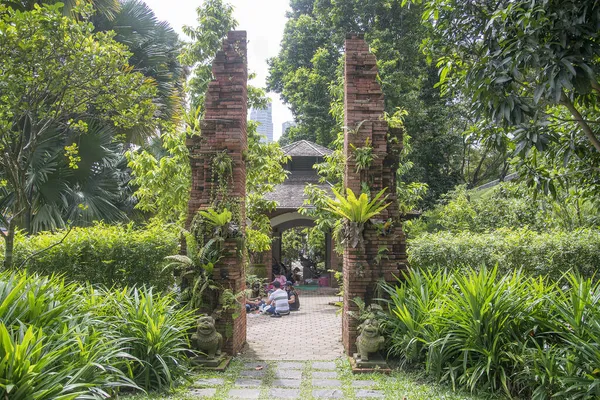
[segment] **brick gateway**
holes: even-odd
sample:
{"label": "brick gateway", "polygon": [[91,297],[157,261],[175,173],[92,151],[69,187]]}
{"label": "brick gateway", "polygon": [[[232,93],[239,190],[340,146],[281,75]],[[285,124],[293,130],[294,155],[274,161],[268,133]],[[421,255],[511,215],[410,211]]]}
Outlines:
{"label": "brick gateway", "polygon": [[[192,184],[186,227],[189,228],[196,213],[211,206],[215,183],[211,169],[212,161],[216,154],[226,152],[233,161],[232,181],[227,194],[229,201],[237,199],[240,210],[240,231],[245,232],[245,189],[246,168],[243,156],[247,148],[247,62],[246,31],[231,31],[225,40],[213,63],[214,80],[209,84],[201,136],[187,139],[192,171]],[[345,134],[344,151],[347,161],[343,184],[356,193],[360,192],[361,182],[366,180],[374,193],[385,187],[395,188],[398,157],[402,142],[402,130],[389,128],[381,118],[384,112],[384,97],[377,78],[376,57],[371,54],[363,36],[359,34],[349,34],[346,39],[345,90]],[[390,232],[383,236],[373,227],[365,228],[365,249],[346,248],[343,257],[344,287],[344,311],[342,319],[342,340],[346,351],[349,355],[356,351],[355,342],[357,334],[358,322],[348,316],[347,311],[358,309],[351,299],[361,297],[368,303],[372,300],[379,280],[393,281],[406,266],[406,254],[405,237],[399,221],[395,190],[388,190],[388,200],[392,203],[379,217],[385,220],[390,219],[395,222]],[[228,240],[225,244],[227,253],[213,269],[213,280],[236,293],[245,289],[244,252],[237,252],[238,241]],[[232,355],[240,352],[246,340],[246,318],[233,318],[245,313],[241,304],[221,316],[216,326],[225,339],[224,351]],[[372,143],[374,158],[372,166],[367,173],[357,173],[351,146],[362,147],[367,139]],[[382,249],[386,249],[383,257],[378,257]]]}

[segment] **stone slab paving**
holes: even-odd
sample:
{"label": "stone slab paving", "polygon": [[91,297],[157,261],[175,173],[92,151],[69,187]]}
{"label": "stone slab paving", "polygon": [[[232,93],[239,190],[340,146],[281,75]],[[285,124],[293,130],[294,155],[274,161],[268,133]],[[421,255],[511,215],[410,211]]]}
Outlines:
{"label": "stone slab paving", "polygon": [[299,398],[300,394],[300,390],[298,389],[273,388],[269,390],[269,397],[274,398],[295,399]]}
{"label": "stone slab paving", "polygon": [[294,369],[298,369],[300,370],[304,369],[304,364],[299,362],[281,362],[277,364],[278,368],[286,370]]}
{"label": "stone slab paving", "polygon": [[216,386],[224,384],[224,379],[220,378],[210,378],[206,379],[199,379],[194,382],[194,386]]}
{"label": "stone slab paving", "polygon": [[314,360],[334,360],[340,358],[343,354],[343,347],[341,341],[341,315],[337,314],[337,307],[328,304],[340,300],[335,294],[337,289],[327,288],[320,288],[317,292],[302,291],[301,286],[298,291],[301,302],[300,311],[291,313],[281,318],[271,318],[265,315],[255,314],[247,314],[247,345],[244,351],[244,356],[250,359],[263,360],[297,361]]}
{"label": "stone slab paving", "polygon": [[245,370],[240,373],[240,376],[245,377],[257,378],[261,378],[265,376],[267,372],[267,370],[266,369],[258,370],[252,369],[248,369],[250,370]]}
{"label": "stone slab paving", "polygon": [[212,398],[227,399],[295,399],[309,400],[324,399],[341,399],[349,397],[357,399],[378,398],[385,398],[384,392],[376,380],[368,379],[361,379],[360,375],[348,375],[347,366],[343,368],[334,361],[314,361],[304,362],[272,361],[253,361],[240,363],[239,367],[224,373],[222,378],[201,378],[196,380],[188,393],[191,399],[208,399]]}
{"label": "stone slab paving", "polygon": [[206,388],[204,389],[194,389],[190,391],[190,394],[196,398],[211,398],[215,396],[217,389],[215,388]]}
{"label": "stone slab paving", "polygon": [[356,397],[359,398],[383,398],[385,397],[383,392],[379,390],[361,389],[356,391]]}
{"label": "stone slab paving", "polygon": [[260,386],[262,382],[261,380],[256,379],[240,378],[235,381],[235,386],[250,387],[256,386]]}
{"label": "stone slab paving", "polygon": [[336,379],[313,379],[311,384],[315,387],[341,387],[342,385],[341,381]]}
{"label": "stone slab paving", "polygon": [[279,387],[284,387],[299,388],[301,384],[301,380],[297,379],[275,379],[272,384],[272,386]]}
{"label": "stone slab paving", "polygon": [[377,382],[376,382],[372,380],[354,380],[351,385],[351,386],[355,388],[359,388],[372,387],[377,385]]}
{"label": "stone slab paving", "polygon": [[277,379],[301,379],[302,377],[302,371],[300,370],[284,370],[278,369],[280,370],[275,371],[274,376]]}
{"label": "stone slab paving", "polygon": [[330,362],[314,362],[312,363],[312,367],[313,369],[322,370],[336,370],[337,368],[336,363],[332,361],[328,361]]}
{"label": "stone slab paving", "polygon": [[264,361],[254,361],[250,362],[245,362],[244,364],[244,368],[249,369],[261,368],[264,369],[268,368],[268,363]]}
{"label": "stone slab paving", "polygon": [[343,398],[343,394],[342,390],[336,389],[320,389],[316,390],[312,390],[314,391],[312,393],[315,398],[324,399],[332,399]]}
{"label": "stone slab paving", "polygon": [[318,379],[334,379],[338,377],[338,376],[337,372],[331,371],[313,371],[312,373],[312,377]]}
{"label": "stone slab paving", "polygon": [[229,391],[228,398],[235,399],[259,399],[260,395],[260,390],[258,389],[233,389]]}

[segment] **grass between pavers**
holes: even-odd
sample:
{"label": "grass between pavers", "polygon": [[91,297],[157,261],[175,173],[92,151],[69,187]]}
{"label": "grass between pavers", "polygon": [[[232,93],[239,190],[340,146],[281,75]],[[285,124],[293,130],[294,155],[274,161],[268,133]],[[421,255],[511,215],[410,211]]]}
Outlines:
{"label": "grass between pavers", "polygon": [[[502,397],[494,396],[486,393],[476,394],[454,391],[448,386],[433,383],[420,372],[407,372],[400,370],[394,370],[391,375],[375,374],[352,374],[350,364],[346,358],[336,360],[338,379],[343,383],[341,389],[343,393],[343,399],[357,400],[355,393],[360,389],[352,387],[352,382],[359,380],[373,380],[377,384],[366,389],[382,390],[387,400],[444,400],[469,400],[502,399]],[[199,400],[198,396],[193,395],[189,392],[195,388],[202,388],[193,384],[199,379],[219,378],[224,380],[224,384],[215,387],[218,392],[210,399],[219,400],[226,400],[231,399],[228,395],[230,389],[235,388],[234,384],[241,371],[245,369],[244,364],[255,360],[234,358],[226,372],[217,372],[201,371],[192,375],[190,382],[182,384],[173,394],[159,394],[141,395],[121,397],[125,400],[140,400],[144,399],[163,400]],[[298,398],[304,400],[318,400],[313,397],[313,390],[324,388],[312,386],[312,371],[320,371],[312,367],[313,361],[303,361],[304,366],[300,391]],[[272,399],[269,393],[273,383],[277,361],[267,361],[268,367],[262,381],[260,399]]]}

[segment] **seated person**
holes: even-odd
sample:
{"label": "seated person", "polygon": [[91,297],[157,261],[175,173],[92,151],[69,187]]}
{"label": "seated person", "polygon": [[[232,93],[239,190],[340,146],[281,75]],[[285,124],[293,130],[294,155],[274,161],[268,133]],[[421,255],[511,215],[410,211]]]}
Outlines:
{"label": "seated person", "polygon": [[266,303],[260,298],[262,297],[258,297],[254,300],[252,300],[246,299],[246,311],[249,312],[257,310]]}
{"label": "seated person", "polygon": [[261,293],[262,286],[260,281],[255,281],[252,285],[251,290],[252,296],[253,298],[257,298],[260,297]]}
{"label": "seated person", "polygon": [[277,281],[280,285],[280,288],[282,288],[285,284],[287,280],[285,276],[280,274],[279,270],[278,272],[275,272],[275,276],[274,280],[271,284],[269,288],[275,288],[273,284]]}
{"label": "seated person", "polygon": [[296,267],[297,268],[294,268],[292,275],[293,279],[289,281],[291,281],[294,283],[300,283],[302,280],[302,276],[300,272],[300,268]]}
{"label": "seated person", "polygon": [[270,295],[268,300],[265,304],[271,307],[265,307],[265,312],[269,313],[273,317],[281,317],[281,315],[288,315],[290,311],[289,306],[288,300],[288,296],[285,290],[281,289],[281,285],[279,281],[274,281],[273,284],[276,290]]}
{"label": "seated person", "polygon": [[290,311],[298,311],[300,306],[299,298],[298,294],[295,290],[291,281],[287,281],[289,282],[286,282],[285,290],[287,291],[289,308]]}

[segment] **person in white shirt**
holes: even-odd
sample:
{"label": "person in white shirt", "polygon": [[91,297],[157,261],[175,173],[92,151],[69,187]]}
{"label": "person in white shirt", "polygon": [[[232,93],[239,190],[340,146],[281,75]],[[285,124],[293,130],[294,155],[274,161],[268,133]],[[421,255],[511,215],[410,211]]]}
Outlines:
{"label": "person in white shirt", "polygon": [[278,281],[274,281],[273,285],[276,290],[269,295],[269,300],[265,303],[270,307],[266,309],[266,312],[272,314],[271,317],[281,317],[281,315],[288,315],[290,312],[287,292],[281,288],[281,283]]}

